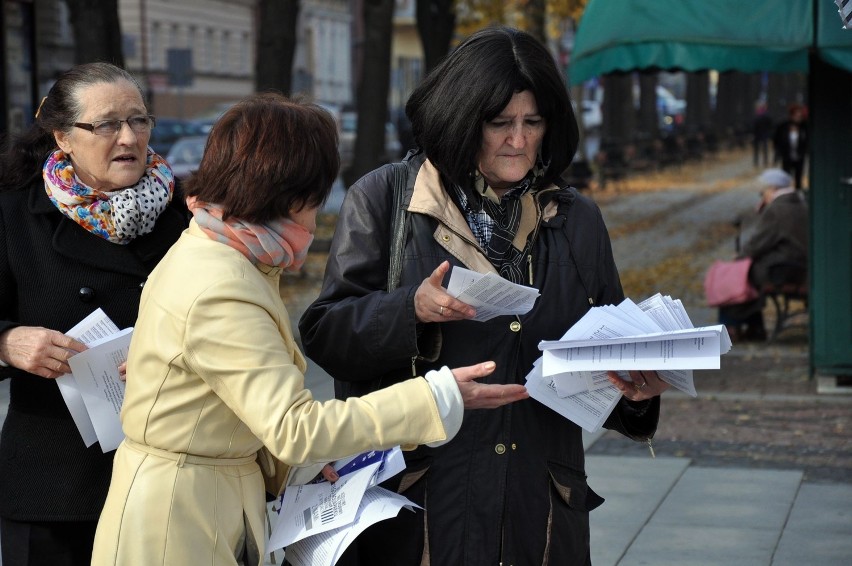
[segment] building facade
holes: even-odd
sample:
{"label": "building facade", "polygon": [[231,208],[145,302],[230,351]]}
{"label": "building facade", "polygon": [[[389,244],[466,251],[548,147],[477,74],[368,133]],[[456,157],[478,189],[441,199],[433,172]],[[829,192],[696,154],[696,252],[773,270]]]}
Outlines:
{"label": "building facade", "polygon": [[[192,118],[216,114],[229,104],[253,92],[256,50],[257,0],[118,0],[125,66],[140,80],[154,114],[163,117]],[[0,132],[19,133],[31,124],[38,102],[47,92],[59,73],[73,65],[74,42],[67,4],[62,0],[3,0],[0,12],[0,41],[5,55],[0,90]],[[297,29],[297,44],[294,62],[293,92],[304,94],[315,101],[342,107],[353,102],[352,43],[352,0],[302,0]]]}

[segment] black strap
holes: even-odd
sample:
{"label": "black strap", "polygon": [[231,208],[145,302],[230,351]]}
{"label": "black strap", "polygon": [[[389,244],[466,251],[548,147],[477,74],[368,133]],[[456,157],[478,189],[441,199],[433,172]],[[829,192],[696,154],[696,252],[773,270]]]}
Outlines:
{"label": "black strap", "polygon": [[393,291],[399,284],[402,267],[402,254],[405,242],[407,213],[404,202],[404,196],[407,183],[408,168],[406,163],[393,163],[391,183],[393,194],[393,205],[391,227],[390,255],[387,284],[387,292]]}

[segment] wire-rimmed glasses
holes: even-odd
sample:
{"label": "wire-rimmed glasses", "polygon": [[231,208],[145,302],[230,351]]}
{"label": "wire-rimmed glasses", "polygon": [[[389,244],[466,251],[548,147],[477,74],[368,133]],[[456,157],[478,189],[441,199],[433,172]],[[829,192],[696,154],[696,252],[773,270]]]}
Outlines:
{"label": "wire-rimmed glasses", "polygon": [[123,120],[114,119],[112,120],[102,120],[89,123],[76,122],[72,125],[91,132],[96,135],[107,136],[114,135],[121,130],[122,124],[126,122],[131,129],[137,133],[145,133],[150,132],[155,125],[155,117],[152,115],[136,115]]}

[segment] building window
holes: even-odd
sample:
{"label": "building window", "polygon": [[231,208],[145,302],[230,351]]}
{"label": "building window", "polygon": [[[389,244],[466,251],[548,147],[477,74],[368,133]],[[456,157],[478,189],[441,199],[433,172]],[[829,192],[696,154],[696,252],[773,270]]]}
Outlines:
{"label": "building window", "polygon": [[249,74],[250,64],[249,34],[245,31],[240,37],[239,55],[240,53],[239,62],[239,69],[243,70],[244,74]]}
{"label": "building window", "polygon": [[164,55],[166,47],[164,44],[164,33],[161,24],[158,22],[153,22],[151,29],[151,40],[149,44],[150,63],[152,69],[164,69]]}
{"label": "building window", "polygon": [[213,60],[213,55],[214,37],[213,30],[208,28],[203,31],[203,39],[200,48],[200,62],[204,71],[212,71],[213,65],[212,58]]}
{"label": "building window", "polygon": [[224,30],[221,34],[219,70],[223,73],[227,73],[230,68],[229,54],[230,46],[230,33]]}

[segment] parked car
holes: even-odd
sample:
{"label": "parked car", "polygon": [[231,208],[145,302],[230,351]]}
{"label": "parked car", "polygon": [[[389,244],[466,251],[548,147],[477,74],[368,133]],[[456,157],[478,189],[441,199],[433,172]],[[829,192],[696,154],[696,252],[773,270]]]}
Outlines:
{"label": "parked car", "polygon": [[[340,113],[340,131],[339,148],[341,164],[341,169],[347,169],[352,163],[354,152],[354,148],[357,131],[357,122],[358,118],[357,113],[350,111],[344,111]],[[402,146],[400,142],[396,127],[392,122],[386,122],[385,127],[385,142],[384,151],[381,160],[387,163],[398,160],[402,155]]]}
{"label": "parked car", "polygon": [[173,145],[179,138],[202,133],[192,121],[178,118],[168,117],[157,117],[155,121],[155,125],[151,132],[149,145],[157,154],[165,156]]}
{"label": "parked car", "polygon": [[658,116],[661,129],[665,131],[669,131],[684,120],[686,105],[685,101],[676,97],[671,91],[660,85],[656,88]]}
{"label": "parked car", "polygon": [[184,180],[197,170],[204,152],[207,139],[206,135],[181,137],[174,143],[166,156],[166,159],[177,178]]}

